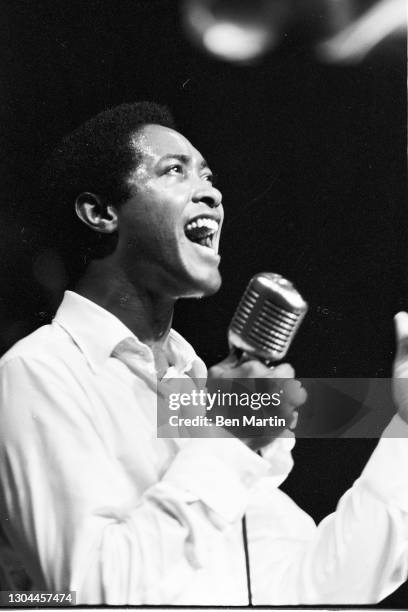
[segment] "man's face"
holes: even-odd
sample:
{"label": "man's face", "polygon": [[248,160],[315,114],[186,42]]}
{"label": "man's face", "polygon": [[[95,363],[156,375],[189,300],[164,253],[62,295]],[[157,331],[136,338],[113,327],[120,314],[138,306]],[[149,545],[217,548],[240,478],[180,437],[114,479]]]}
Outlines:
{"label": "man's face", "polygon": [[189,141],[176,131],[159,125],[147,125],[135,135],[133,143],[141,157],[141,161],[127,179],[132,196],[118,209],[119,227],[118,257],[129,279],[136,285],[141,284],[150,291],[176,298],[181,297],[198,297],[211,294],[220,289],[221,279],[218,269],[220,259],[218,249],[223,213],[221,194],[212,184],[212,174],[201,154],[195,149]]}

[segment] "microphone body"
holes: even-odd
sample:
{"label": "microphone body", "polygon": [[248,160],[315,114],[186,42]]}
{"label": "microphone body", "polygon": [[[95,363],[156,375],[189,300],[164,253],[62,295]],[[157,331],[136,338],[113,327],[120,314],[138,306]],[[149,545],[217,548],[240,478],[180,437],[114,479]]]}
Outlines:
{"label": "microphone body", "polygon": [[230,348],[239,354],[245,353],[248,358],[256,358],[268,363],[278,361],[284,358],[295,335],[307,311],[308,306],[291,282],[278,274],[265,272],[256,275],[251,279],[242,297],[231,321],[228,331],[228,339]]}

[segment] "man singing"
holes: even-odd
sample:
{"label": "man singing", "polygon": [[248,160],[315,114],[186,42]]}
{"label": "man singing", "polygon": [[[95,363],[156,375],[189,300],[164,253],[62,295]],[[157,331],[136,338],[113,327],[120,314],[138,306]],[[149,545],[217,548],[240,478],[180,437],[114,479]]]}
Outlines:
{"label": "man singing", "polygon": [[[258,445],[236,438],[158,439],[156,423],[156,384],[174,378],[266,378],[275,389],[274,379],[295,376],[287,363],[270,370],[256,359],[239,364],[232,357],[207,370],[190,345],[171,327],[174,305],[178,299],[211,295],[221,287],[218,250],[223,214],[220,192],[212,185],[212,174],[203,156],[176,130],[167,109],[151,103],[136,103],[113,108],[90,120],[62,142],[48,163],[44,184],[45,221],[66,259],[73,291],[67,291],[51,325],[46,325],[16,344],[0,361],[0,517],[10,545],[23,564],[36,591],[76,591],[77,604],[245,605],[249,602],[266,605],[373,603],[387,596],[408,577],[408,442],[392,437],[394,432],[408,434],[408,400],[403,387],[395,389],[398,411],[359,479],[340,501],[337,511],[316,527],[312,519],[278,488],[291,469],[290,438],[260,438]],[[408,375],[408,318],[400,314],[399,335],[402,340],[395,376]],[[306,400],[303,389],[296,385],[286,409],[291,413]],[[242,520],[245,513],[247,528],[243,539]]]}

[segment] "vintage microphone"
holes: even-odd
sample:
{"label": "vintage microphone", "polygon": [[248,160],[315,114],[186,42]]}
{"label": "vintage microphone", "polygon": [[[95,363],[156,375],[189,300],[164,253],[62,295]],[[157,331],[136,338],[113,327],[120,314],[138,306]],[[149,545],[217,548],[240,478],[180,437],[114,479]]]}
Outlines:
{"label": "vintage microphone", "polygon": [[[268,365],[284,358],[297,331],[309,307],[292,283],[278,274],[265,272],[252,277],[240,301],[231,321],[228,331],[228,340],[231,352],[241,360],[256,358]],[[247,581],[248,603],[252,607],[252,593],[246,519],[245,514],[242,519],[242,530]]]}
{"label": "vintage microphone", "polygon": [[242,297],[231,321],[228,331],[228,341],[231,349],[237,356],[245,359],[256,358],[268,364],[278,361],[284,358],[295,335],[308,309],[308,305],[290,281],[275,273],[263,272],[252,277]]}

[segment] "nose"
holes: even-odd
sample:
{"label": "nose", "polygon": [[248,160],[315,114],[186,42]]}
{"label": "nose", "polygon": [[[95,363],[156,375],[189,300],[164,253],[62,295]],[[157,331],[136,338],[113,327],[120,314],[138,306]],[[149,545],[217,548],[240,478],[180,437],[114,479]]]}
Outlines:
{"label": "nose", "polygon": [[215,208],[219,207],[222,203],[222,195],[220,191],[207,181],[201,181],[197,187],[193,195],[193,202],[198,203],[204,203],[211,208]]}

